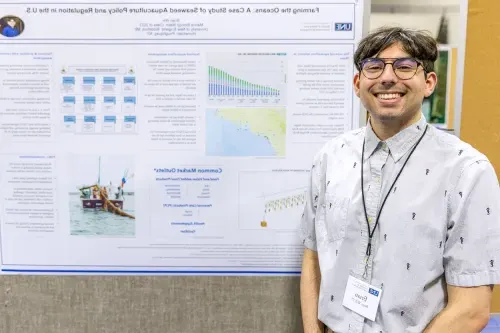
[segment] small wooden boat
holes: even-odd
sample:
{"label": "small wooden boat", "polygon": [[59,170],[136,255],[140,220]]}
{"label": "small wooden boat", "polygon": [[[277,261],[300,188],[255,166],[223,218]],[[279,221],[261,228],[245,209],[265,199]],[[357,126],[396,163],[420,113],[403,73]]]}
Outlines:
{"label": "small wooden boat", "polygon": [[[97,183],[93,185],[85,186],[79,188],[81,195],[80,197],[83,209],[97,209],[112,213],[117,215],[131,218],[134,219],[136,218],[132,215],[127,213],[123,210],[124,205],[124,201],[122,197],[117,195],[116,199],[109,199],[109,195],[108,190],[104,187],[100,187],[100,162],[101,160],[99,156],[99,174]],[[126,179],[127,171],[122,180],[122,189]]]}

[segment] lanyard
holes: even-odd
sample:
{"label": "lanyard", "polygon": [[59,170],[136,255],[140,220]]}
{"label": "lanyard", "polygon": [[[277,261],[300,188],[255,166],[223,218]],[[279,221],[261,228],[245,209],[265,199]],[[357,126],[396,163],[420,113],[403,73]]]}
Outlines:
{"label": "lanyard", "polygon": [[371,254],[371,245],[373,236],[378,225],[379,220],[381,213],[386,201],[394,186],[397,180],[401,174],[411,156],[425,135],[427,131],[429,125],[427,124],[423,134],[421,136],[415,145],[410,152],[409,156],[406,159],[404,163],[391,186],[388,191],[384,199],[377,215],[375,225],[371,232],[370,229],[366,207],[364,193],[363,170],[364,160],[365,141],[364,139],[363,144],[361,162],[361,185],[362,199],[365,217],[368,229],[369,237],[366,253],[367,258],[366,259],[366,263],[368,263],[368,259]]}

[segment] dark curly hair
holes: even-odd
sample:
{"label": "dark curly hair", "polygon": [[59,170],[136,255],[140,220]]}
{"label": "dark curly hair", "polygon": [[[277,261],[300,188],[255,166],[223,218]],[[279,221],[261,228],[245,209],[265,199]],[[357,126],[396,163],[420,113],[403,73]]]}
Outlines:
{"label": "dark curly hair", "polygon": [[438,47],[437,42],[428,32],[421,30],[415,30],[398,27],[382,27],[372,32],[361,40],[354,55],[354,63],[359,72],[361,70],[360,63],[364,59],[375,56],[391,45],[398,42],[401,44],[403,50],[412,57],[422,62],[425,72],[429,73],[434,71],[434,64],[438,57]]}

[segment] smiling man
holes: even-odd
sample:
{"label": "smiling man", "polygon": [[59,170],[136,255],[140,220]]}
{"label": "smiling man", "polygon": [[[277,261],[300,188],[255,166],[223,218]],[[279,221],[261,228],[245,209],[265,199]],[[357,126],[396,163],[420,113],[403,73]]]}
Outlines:
{"label": "smiling man", "polygon": [[469,144],[428,124],[422,112],[423,99],[433,94],[437,81],[434,66],[438,53],[436,41],[424,32],[388,27],[376,31],[361,40],[354,58],[358,72],[354,78],[355,92],[369,113],[367,126],[344,134],[331,140],[315,155],[311,171],[308,198],[301,224],[302,241],[305,245],[301,281],[301,306],[305,333],[336,332],[378,333],[421,332],[478,333],[488,323],[493,284],[500,284],[500,194],[498,180],[489,159]]}

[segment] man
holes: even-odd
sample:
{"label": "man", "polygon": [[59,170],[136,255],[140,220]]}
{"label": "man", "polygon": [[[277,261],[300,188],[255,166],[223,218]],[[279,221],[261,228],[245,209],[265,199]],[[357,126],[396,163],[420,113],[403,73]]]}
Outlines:
{"label": "man", "polygon": [[301,306],[305,333],[335,332],[392,333],[412,332],[441,333],[479,332],[488,324],[492,286],[500,283],[500,191],[495,171],[487,158],[467,143],[428,124],[421,111],[423,99],[433,93],[437,80],[433,67],[438,55],[436,40],[422,32],[398,28],[384,28],[370,34],[361,41],[353,59],[358,70],[354,78],[354,90],[369,114],[367,127],[351,131],[331,140],[316,154],[312,165],[308,198],[301,225],[302,241],[305,247],[301,280]]}
{"label": "man", "polygon": [[16,26],[16,22],[14,18],[9,18],[4,21],[8,24],[2,30],[2,35],[4,35],[6,37],[15,37],[19,35],[19,30]]}

